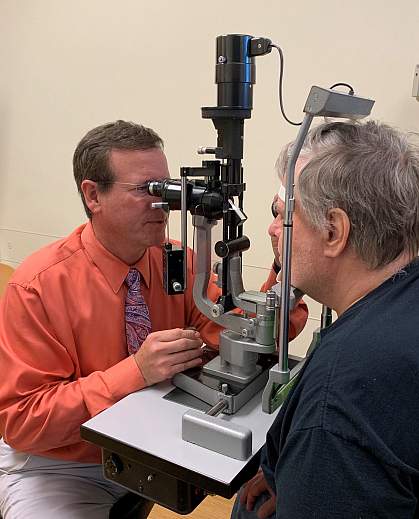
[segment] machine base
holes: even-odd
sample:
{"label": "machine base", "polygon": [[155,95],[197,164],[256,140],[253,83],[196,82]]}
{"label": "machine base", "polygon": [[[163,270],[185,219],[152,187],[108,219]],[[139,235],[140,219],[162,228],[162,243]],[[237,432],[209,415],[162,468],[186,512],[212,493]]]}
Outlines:
{"label": "machine base", "polygon": [[205,491],[166,473],[144,464],[137,458],[136,460],[113,453],[106,449],[102,450],[104,474],[106,478],[136,493],[149,500],[157,503],[182,515],[191,513],[207,495]]}
{"label": "machine base", "polygon": [[[257,366],[259,374],[254,377],[249,384],[245,385],[230,381],[220,376],[216,376],[207,374],[205,368],[188,370],[188,371],[175,375],[172,381],[175,386],[198,399],[208,404],[212,407],[222,400],[227,403],[227,408],[222,412],[225,414],[234,414],[265,386],[268,380],[270,368],[275,365],[277,361],[277,357],[273,355],[264,355]],[[300,358],[289,356],[289,363],[290,367],[296,366]],[[217,356],[211,363],[217,360]]]}

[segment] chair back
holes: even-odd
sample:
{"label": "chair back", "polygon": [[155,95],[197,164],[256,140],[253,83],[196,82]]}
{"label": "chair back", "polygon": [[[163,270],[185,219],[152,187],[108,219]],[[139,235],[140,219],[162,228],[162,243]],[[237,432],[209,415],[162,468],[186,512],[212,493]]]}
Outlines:
{"label": "chair back", "polygon": [[13,273],[14,272],[14,268],[6,264],[2,263],[0,263],[0,296],[1,296],[6,286],[9,279]]}

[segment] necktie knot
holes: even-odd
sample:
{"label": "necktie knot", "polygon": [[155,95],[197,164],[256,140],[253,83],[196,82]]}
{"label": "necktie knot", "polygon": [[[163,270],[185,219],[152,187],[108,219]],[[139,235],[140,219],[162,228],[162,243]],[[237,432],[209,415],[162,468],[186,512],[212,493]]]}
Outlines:
{"label": "necktie knot", "polygon": [[138,270],[134,268],[130,268],[130,269],[125,279],[126,285],[130,288],[138,288],[140,284],[140,274]]}

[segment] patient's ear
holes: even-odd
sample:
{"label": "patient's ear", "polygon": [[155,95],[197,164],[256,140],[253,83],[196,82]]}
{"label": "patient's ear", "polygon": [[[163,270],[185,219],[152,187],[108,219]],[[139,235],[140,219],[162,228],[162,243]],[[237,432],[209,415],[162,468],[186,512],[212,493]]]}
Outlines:
{"label": "patient's ear", "polygon": [[327,218],[327,230],[323,231],[327,234],[324,249],[325,256],[330,258],[337,257],[346,249],[350,230],[350,222],[347,213],[339,208],[335,208],[328,211]]}

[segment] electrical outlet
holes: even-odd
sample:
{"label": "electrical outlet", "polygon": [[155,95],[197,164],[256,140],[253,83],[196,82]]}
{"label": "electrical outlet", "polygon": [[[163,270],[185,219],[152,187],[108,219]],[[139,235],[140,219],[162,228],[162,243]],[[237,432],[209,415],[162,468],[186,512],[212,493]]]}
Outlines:
{"label": "electrical outlet", "polygon": [[414,75],[413,82],[412,95],[414,98],[415,96],[418,102],[419,100],[419,65],[416,65]]}

